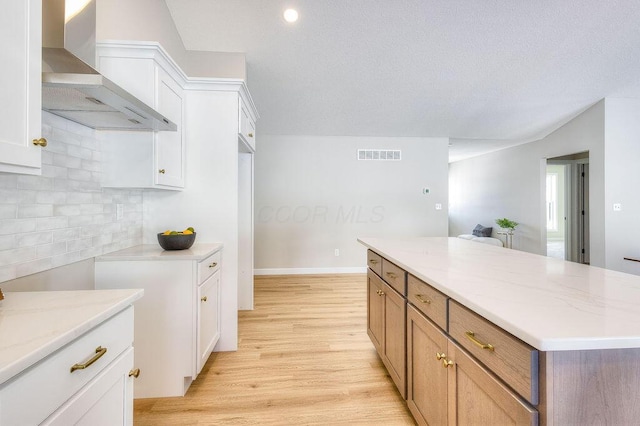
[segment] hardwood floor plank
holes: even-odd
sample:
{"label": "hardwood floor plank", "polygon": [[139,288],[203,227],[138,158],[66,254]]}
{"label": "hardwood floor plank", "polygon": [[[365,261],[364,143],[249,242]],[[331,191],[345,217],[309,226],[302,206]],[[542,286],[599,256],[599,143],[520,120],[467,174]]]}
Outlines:
{"label": "hardwood floor plank", "polygon": [[409,425],[415,424],[402,398],[397,391],[366,333],[366,276],[362,274],[342,275],[264,276],[255,278],[255,310],[239,312],[239,348],[237,352],[214,353],[184,398],[137,399],[134,403],[134,424],[139,425]]}

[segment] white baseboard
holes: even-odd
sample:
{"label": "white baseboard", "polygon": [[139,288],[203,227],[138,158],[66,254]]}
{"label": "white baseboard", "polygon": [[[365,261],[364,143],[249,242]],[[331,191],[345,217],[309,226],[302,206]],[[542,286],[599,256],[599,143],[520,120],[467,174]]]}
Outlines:
{"label": "white baseboard", "polygon": [[254,269],[254,275],[306,275],[329,274],[343,274],[366,273],[368,267],[344,267],[342,268],[276,268]]}

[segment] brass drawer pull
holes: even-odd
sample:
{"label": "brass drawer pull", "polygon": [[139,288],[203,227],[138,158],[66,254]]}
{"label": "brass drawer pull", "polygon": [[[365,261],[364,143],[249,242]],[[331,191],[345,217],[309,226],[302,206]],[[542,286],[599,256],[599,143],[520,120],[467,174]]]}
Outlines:
{"label": "brass drawer pull", "polygon": [[475,337],[475,333],[471,331],[466,331],[465,334],[467,338],[479,347],[483,349],[488,349],[486,350],[494,351],[495,350],[494,346],[488,343],[483,343],[480,341]]}
{"label": "brass drawer pull", "polygon": [[207,296],[203,296],[201,299],[202,302],[206,302],[208,300]]}
{"label": "brass drawer pull", "polygon": [[165,172],[165,169],[159,169],[158,173],[163,174],[165,174],[166,170]]}
{"label": "brass drawer pull", "polygon": [[374,264],[374,265],[378,263],[378,261],[374,259],[369,259],[369,263]]}
{"label": "brass drawer pull", "polygon": [[209,268],[213,268],[217,266],[217,262],[214,262],[210,264],[209,267]]}
{"label": "brass drawer pull", "polygon": [[107,348],[104,348],[100,346],[96,348],[95,352],[96,354],[89,360],[85,363],[79,364],[75,364],[71,367],[70,372],[72,373],[77,370],[84,369],[88,368],[90,366],[100,358],[107,352]]}
{"label": "brass drawer pull", "polygon": [[377,290],[376,293],[380,296],[384,295],[385,293],[381,290]]}
{"label": "brass drawer pull", "polygon": [[429,299],[424,299],[422,294],[416,294],[416,298],[421,302],[427,304],[431,304],[431,300]]}
{"label": "brass drawer pull", "polygon": [[128,376],[131,377],[138,378],[140,374],[140,370],[141,369],[137,368],[130,371]]}
{"label": "brass drawer pull", "polygon": [[248,137],[253,138],[254,134],[253,136],[253,133],[248,133]]}
{"label": "brass drawer pull", "polygon": [[443,363],[443,367],[445,368],[447,368],[454,365],[453,361],[445,359],[443,359],[442,361]]}
{"label": "brass drawer pull", "polygon": [[441,353],[437,352],[436,354],[436,358],[437,360],[441,360],[446,358],[446,354],[445,353]]}
{"label": "brass drawer pull", "polygon": [[32,141],[33,145],[44,147],[48,146],[47,145],[47,140],[44,138],[40,138],[38,139],[33,139]]}
{"label": "brass drawer pull", "polygon": [[386,274],[389,278],[394,279],[398,278],[397,277],[396,274],[395,274],[392,272],[386,272]]}

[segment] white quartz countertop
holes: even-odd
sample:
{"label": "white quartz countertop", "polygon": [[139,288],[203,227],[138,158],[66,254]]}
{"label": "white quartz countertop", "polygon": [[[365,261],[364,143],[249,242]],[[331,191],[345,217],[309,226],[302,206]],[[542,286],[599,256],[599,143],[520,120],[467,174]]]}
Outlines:
{"label": "white quartz countertop", "polygon": [[132,260],[136,261],[157,260],[203,260],[218,251],[224,246],[220,243],[204,243],[200,244],[196,243],[190,249],[180,250],[164,250],[157,244],[150,244],[140,245],[102,255],[95,258],[96,261],[127,261]]}
{"label": "white quartz countertop", "polygon": [[544,351],[626,348],[640,348],[640,276],[633,275],[514,250],[482,244],[457,238],[441,238],[400,239],[360,238],[361,243],[537,349]]}
{"label": "white quartz countertop", "polygon": [[5,299],[0,302],[0,385],[11,378],[127,307],[143,295],[143,290],[137,289],[120,290],[45,291],[41,292],[5,292]]}

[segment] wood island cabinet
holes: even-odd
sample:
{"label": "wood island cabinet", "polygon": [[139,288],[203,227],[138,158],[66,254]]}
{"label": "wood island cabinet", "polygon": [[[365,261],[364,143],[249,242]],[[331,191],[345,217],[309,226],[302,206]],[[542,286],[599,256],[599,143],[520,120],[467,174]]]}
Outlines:
{"label": "wood island cabinet", "polygon": [[[537,351],[456,303],[442,293],[375,253],[368,253],[368,265],[376,267],[381,264],[380,272],[391,281],[386,282],[371,269],[368,272],[368,333],[380,356],[418,424],[423,425],[496,425],[509,424],[534,426],[538,424],[538,412],[532,404],[537,403]],[[483,344],[479,339],[489,337],[497,346]],[[481,362],[464,348],[478,351]],[[406,299],[393,288],[408,291]],[[403,284],[408,274],[408,286]],[[406,325],[399,324],[405,317]],[[452,328],[455,334],[450,336]]]}
{"label": "wood island cabinet", "polygon": [[368,315],[368,333],[397,388],[401,395],[406,399],[406,349],[405,345],[406,325],[406,302],[403,296],[398,293],[373,272],[369,270],[368,277],[368,298],[369,302]]}

